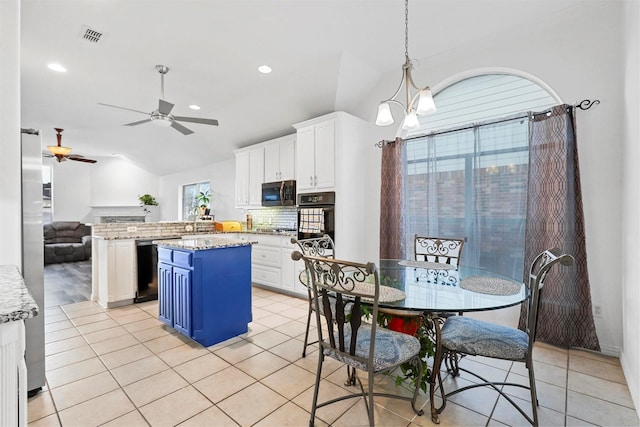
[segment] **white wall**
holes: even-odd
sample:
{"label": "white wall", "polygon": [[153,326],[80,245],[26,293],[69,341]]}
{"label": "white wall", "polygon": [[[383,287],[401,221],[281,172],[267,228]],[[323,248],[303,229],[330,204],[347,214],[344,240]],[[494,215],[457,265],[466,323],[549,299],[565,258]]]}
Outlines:
{"label": "white wall", "polygon": [[159,196],[158,201],[161,206],[161,220],[166,221],[178,220],[181,208],[181,186],[209,180],[211,187],[211,200],[212,212],[217,220],[244,220],[244,211],[234,208],[235,202],[235,160],[231,159],[208,165],[204,167],[160,177],[159,183]]}
{"label": "white wall", "polygon": [[20,39],[19,35],[20,9],[18,0],[1,0],[0,5],[0,52],[2,52],[2,65],[0,69],[0,157],[2,164],[0,171],[0,264],[9,264],[21,266],[22,262],[21,250],[22,245],[21,176],[20,127],[20,76],[19,72],[20,56]]}
{"label": "white wall", "polygon": [[640,64],[639,60],[640,42],[640,3],[636,1],[627,1],[624,10],[625,21],[624,52],[625,56],[624,79],[625,93],[624,108],[625,106],[624,169],[622,190],[623,194],[623,207],[624,255],[622,284],[623,347],[620,358],[634,404],[640,414],[640,313],[638,309],[640,305],[640,262],[640,252],[638,245],[640,238],[640,218],[638,214],[640,207],[640,150],[638,144],[640,140],[640,109],[639,105],[640,93]]}
{"label": "white wall", "polygon": [[[601,103],[590,110],[578,112],[578,124],[577,135],[579,148],[589,270],[593,303],[602,305],[604,317],[596,319],[596,327],[602,350],[610,354],[618,354],[623,344],[622,335],[623,325],[620,307],[622,302],[622,250],[604,250],[604,248],[618,247],[622,234],[622,194],[620,190],[622,181],[622,166],[624,98],[622,39],[622,2],[594,1],[584,2],[562,14],[553,15],[533,28],[513,27],[509,33],[479,39],[471,44],[427,58],[420,58],[420,68],[415,71],[414,79],[419,86],[429,84],[436,92],[444,87],[442,82],[450,82],[452,76],[489,68],[503,68],[519,70],[534,75],[553,89],[564,102],[571,104],[586,98],[599,99]],[[362,100],[362,109],[354,114],[374,122],[378,102],[389,97],[396,88],[401,76],[397,72],[386,76],[373,89],[369,98]],[[379,138],[393,139],[397,127],[392,126],[379,129]],[[419,45],[429,40],[411,41],[411,54],[419,58]],[[379,174],[371,187],[371,197],[379,197]],[[372,211],[370,228],[376,230],[379,213]],[[379,160],[371,163],[379,169]],[[397,119],[399,111],[394,110]]]}
{"label": "white wall", "polygon": [[91,211],[89,204],[91,197],[91,169],[95,165],[72,161],[58,162],[52,159],[44,159],[43,162],[51,165],[52,178],[52,221],[69,221],[92,222]]}

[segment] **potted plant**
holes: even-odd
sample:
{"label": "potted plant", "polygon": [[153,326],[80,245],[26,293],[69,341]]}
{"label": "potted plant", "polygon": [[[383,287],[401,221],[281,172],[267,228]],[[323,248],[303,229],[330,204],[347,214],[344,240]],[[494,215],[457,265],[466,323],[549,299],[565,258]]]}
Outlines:
{"label": "potted plant", "polygon": [[149,194],[145,194],[141,196],[139,196],[139,200],[141,204],[141,206],[146,206],[150,205],[154,206],[158,205],[158,204],[154,197]]}
{"label": "potted plant", "polygon": [[200,217],[204,217],[207,214],[208,206],[210,203],[210,198],[211,198],[209,189],[205,192],[201,191],[197,196],[196,194],[197,207],[199,204],[200,213]]}

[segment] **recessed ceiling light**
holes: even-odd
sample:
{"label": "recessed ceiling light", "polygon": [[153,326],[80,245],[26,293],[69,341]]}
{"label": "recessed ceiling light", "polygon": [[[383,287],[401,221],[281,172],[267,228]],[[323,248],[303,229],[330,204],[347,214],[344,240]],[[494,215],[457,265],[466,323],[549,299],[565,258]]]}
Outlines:
{"label": "recessed ceiling light", "polygon": [[48,63],[48,68],[54,71],[60,72],[64,72],[68,71],[61,65],[57,63],[50,63],[49,65]]}
{"label": "recessed ceiling light", "polygon": [[188,108],[195,110],[200,110],[200,107],[197,105],[193,104],[188,106],[190,107]]}
{"label": "recessed ceiling light", "polygon": [[271,73],[272,69],[267,65],[262,65],[258,67],[258,71],[261,73],[266,74]]}

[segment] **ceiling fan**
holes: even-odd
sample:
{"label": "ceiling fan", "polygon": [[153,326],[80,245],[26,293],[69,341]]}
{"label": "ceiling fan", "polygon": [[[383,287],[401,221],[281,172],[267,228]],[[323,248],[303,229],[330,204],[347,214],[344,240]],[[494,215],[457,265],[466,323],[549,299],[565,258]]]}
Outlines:
{"label": "ceiling fan", "polygon": [[101,103],[97,103],[100,105],[132,111],[144,114],[150,117],[147,119],[125,124],[125,126],[134,126],[149,122],[152,122],[157,125],[165,127],[171,126],[183,134],[188,135],[194,132],[179,123],[179,121],[197,123],[218,126],[218,120],[192,117],[178,116],[171,115],[171,110],[175,105],[164,100],[164,76],[169,72],[169,67],[162,65],[154,66],[161,76],[161,97],[159,100],[158,108],[150,113],[123,107]]}
{"label": "ceiling fan", "polygon": [[81,155],[73,154],[69,154],[72,148],[66,147],[61,145],[62,131],[65,129],[58,128],[54,128],[57,133],[57,145],[47,146],[48,152],[43,152],[43,156],[48,157],[55,157],[59,163],[60,162],[67,160],[67,159],[77,161],[89,163],[95,163],[98,161],[91,159],[87,158]]}

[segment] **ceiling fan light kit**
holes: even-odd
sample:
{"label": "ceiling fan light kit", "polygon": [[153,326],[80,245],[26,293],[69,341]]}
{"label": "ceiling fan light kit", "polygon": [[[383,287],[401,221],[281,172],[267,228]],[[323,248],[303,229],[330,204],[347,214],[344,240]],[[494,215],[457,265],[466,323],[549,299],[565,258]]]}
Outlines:
{"label": "ceiling fan light kit", "polygon": [[99,105],[131,111],[147,115],[150,118],[126,124],[124,126],[136,126],[144,123],[151,122],[155,125],[161,127],[172,127],[184,135],[188,135],[194,132],[177,122],[187,122],[218,126],[218,121],[214,119],[201,118],[181,116],[175,116],[170,113],[175,105],[164,100],[164,75],[168,73],[169,67],[162,65],[156,65],[155,68],[161,76],[161,96],[158,102],[158,108],[150,113],[109,104],[99,103]]}
{"label": "ceiling fan light kit", "polygon": [[49,157],[55,157],[58,162],[66,161],[66,159],[84,162],[89,163],[96,163],[96,160],[90,159],[80,155],[70,155],[72,148],[63,146],[61,144],[62,133],[64,129],[60,128],[53,128],[57,133],[57,145],[53,146],[47,146],[47,148],[51,154]]}
{"label": "ceiling fan light kit", "polygon": [[[408,0],[405,0],[405,62],[402,67],[403,71],[402,78],[399,86],[395,93],[388,99],[381,102],[378,107],[378,111],[375,124],[379,126],[387,126],[393,124],[394,120],[391,112],[390,105],[392,103],[396,104],[403,108],[405,115],[401,126],[403,130],[411,130],[416,129],[420,126],[417,115],[425,115],[435,112],[436,108],[430,88],[428,86],[421,88],[414,83],[411,72],[413,68],[413,64],[409,57],[408,50]],[[405,104],[396,99],[404,87],[406,99]],[[411,88],[418,91],[415,95],[411,96]]]}

